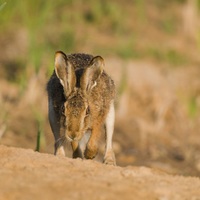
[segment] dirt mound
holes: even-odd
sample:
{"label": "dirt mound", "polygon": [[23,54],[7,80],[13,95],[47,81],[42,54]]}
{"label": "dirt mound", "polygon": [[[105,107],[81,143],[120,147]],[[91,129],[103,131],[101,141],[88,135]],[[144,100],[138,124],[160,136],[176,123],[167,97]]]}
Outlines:
{"label": "dirt mound", "polygon": [[49,199],[47,200],[56,199],[98,199],[132,199],[160,199],[172,199],[177,200],[190,199],[197,200],[200,196],[200,182],[199,178],[178,176],[173,176],[157,170],[144,167],[121,167],[107,166],[95,161],[78,159],[74,160],[66,157],[58,157],[48,154],[37,153],[32,150],[28,150],[8,147],[1,145],[0,150],[1,157],[0,162],[1,167],[0,172],[1,181],[0,184],[0,199],[4,200],[17,199]]}

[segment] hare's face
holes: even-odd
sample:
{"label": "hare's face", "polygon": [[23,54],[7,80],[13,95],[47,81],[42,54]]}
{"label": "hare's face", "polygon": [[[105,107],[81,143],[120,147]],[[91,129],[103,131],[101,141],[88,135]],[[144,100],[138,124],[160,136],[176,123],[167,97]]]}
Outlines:
{"label": "hare's face", "polygon": [[65,135],[67,139],[71,141],[74,140],[80,140],[87,129],[88,129],[89,125],[89,107],[87,102],[77,90],[66,102],[65,105],[65,109],[66,123],[65,121],[66,127],[66,131]]}
{"label": "hare's face", "polygon": [[58,51],[60,52],[56,52],[55,61],[55,71],[57,76],[60,81],[60,84],[63,86],[64,94],[67,100],[65,104],[66,128],[66,137],[70,140],[80,140],[86,130],[87,130],[89,122],[89,109],[87,100],[86,96],[90,94],[91,90],[96,86],[97,82],[101,75],[103,71],[104,62],[103,59],[99,56],[94,57],[91,61],[88,67],[84,68],[83,73],[80,78],[80,87],[78,88],[76,87],[77,83],[77,79],[75,69],[72,63],[68,60],[66,55],[62,52]]}

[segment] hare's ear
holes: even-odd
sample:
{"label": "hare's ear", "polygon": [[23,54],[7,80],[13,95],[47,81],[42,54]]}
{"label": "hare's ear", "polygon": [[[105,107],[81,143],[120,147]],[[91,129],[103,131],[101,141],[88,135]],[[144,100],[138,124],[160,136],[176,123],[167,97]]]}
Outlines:
{"label": "hare's ear", "polygon": [[99,78],[103,71],[104,63],[104,61],[102,57],[100,56],[95,56],[90,63],[89,67],[88,67],[85,69],[81,78],[81,89],[85,91],[86,92],[91,91],[92,88],[96,86],[97,82],[96,82],[98,78]]}
{"label": "hare's ear", "polygon": [[60,81],[60,82],[63,87],[66,98],[71,93],[74,88],[76,84],[76,77],[74,68],[72,64],[67,60],[67,56],[61,51],[57,51],[55,55],[55,70],[56,74]]}

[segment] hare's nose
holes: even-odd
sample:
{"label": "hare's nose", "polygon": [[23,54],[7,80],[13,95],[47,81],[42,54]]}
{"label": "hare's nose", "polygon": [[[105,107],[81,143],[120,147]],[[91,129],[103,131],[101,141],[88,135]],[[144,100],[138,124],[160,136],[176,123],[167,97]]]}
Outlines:
{"label": "hare's nose", "polygon": [[76,140],[76,135],[68,135],[66,136],[69,141],[71,142],[75,140]]}

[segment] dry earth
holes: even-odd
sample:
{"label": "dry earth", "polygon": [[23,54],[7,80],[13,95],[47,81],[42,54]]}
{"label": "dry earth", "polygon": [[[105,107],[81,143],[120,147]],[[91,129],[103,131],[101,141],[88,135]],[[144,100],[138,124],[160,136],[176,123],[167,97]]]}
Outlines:
{"label": "dry earth", "polygon": [[0,200],[27,199],[25,200],[34,199],[60,199],[85,199],[89,200],[91,199],[100,200],[107,199],[111,200],[123,199],[140,200],[144,199],[153,200],[200,200],[200,179],[193,177],[173,176],[157,170],[144,167],[121,167],[107,166],[95,161],[78,159],[74,160],[66,157],[56,157],[52,155],[38,153],[31,150],[9,147],[2,145],[1,144],[0,149],[1,158],[0,159],[0,175],[1,179],[0,184]]}

